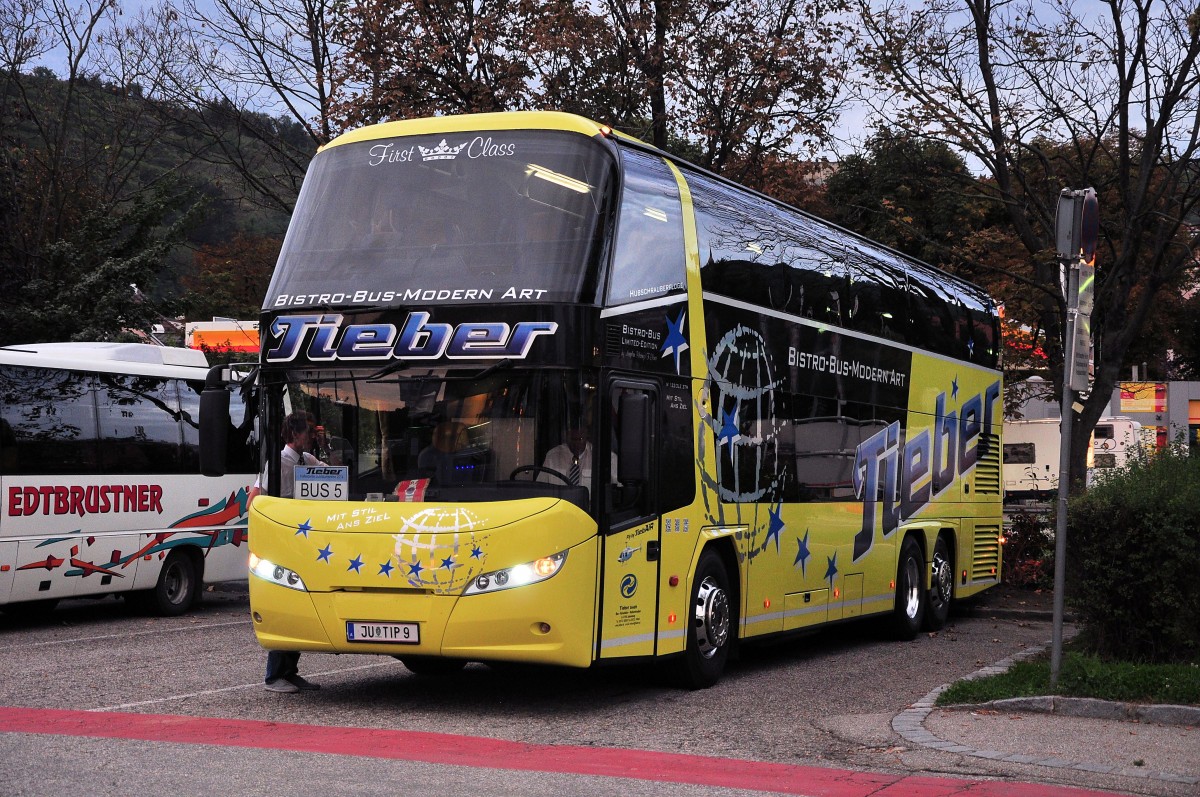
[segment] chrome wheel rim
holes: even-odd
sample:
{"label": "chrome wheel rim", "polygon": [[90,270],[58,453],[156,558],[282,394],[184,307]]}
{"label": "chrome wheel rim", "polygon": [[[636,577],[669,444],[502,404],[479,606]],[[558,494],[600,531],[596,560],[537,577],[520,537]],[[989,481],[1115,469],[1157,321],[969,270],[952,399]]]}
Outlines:
{"label": "chrome wheel rim", "polygon": [[698,589],[695,606],[694,623],[699,653],[706,658],[714,656],[728,641],[730,626],[729,600],[726,591],[711,577],[706,577],[701,583]]}
{"label": "chrome wheel rim", "polygon": [[935,554],[932,569],[932,579],[934,590],[934,597],[941,602],[950,602],[953,588],[953,573],[949,562],[940,552]]}
{"label": "chrome wheel rim", "polygon": [[910,558],[905,561],[904,570],[905,579],[903,599],[905,603],[905,614],[910,620],[914,620],[918,615],[920,604],[921,579],[918,563],[914,558]]}

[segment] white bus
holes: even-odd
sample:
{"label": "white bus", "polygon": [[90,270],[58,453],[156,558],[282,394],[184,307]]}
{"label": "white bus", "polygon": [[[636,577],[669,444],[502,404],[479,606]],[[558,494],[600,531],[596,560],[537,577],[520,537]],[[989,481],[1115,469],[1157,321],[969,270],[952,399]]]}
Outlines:
{"label": "white bus", "polygon": [[257,469],[258,445],[253,408],[234,394],[227,477],[213,480],[199,476],[198,431],[199,403],[209,365],[203,352],[127,343],[51,343],[0,347],[0,606],[11,613],[45,610],[64,598],[122,593],[141,609],[165,615],[180,615],[197,601],[204,583],[246,579],[246,510],[248,491]]}
{"label": "white bus", "polygon": [[[1059,419],[1046,419],[1005,421],[1004,426],[1003,473],[1006,502],[1051,501],[1057,492],[1060,461]],[[1121,416],[1101,418],[1095,426],[1088,450],[1087,484],[1125,466],[1133,455],[1145,445],[1140,423]]]}

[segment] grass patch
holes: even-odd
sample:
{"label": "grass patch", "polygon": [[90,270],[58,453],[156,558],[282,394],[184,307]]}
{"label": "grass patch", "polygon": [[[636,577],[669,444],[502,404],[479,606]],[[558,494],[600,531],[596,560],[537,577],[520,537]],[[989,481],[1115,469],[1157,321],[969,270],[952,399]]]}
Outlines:
{"label": "grass patch", "polygon": [[980,703],[1007,698],[1051,695],[1094,698],[1112,701],[1200,706],[1200,664],[1142,664],[1103,661],[1095,657],[1076,652],[1066,652],[1063,658],[1057,690],[1050,691],[1050,664],[1048,654],[1016,664],[1006,672],[998,675],[960,681],[952,685],[937,698],[937,705]]}

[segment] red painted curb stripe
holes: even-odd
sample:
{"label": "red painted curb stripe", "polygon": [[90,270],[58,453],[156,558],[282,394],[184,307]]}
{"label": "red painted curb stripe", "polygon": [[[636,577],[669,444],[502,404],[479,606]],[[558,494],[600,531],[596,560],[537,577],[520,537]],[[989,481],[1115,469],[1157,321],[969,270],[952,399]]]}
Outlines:
{"label": "red painted curb stripe", "polygon": [[294,751],[410,761],[468,767],[630,778],[648,781],[727,787],[815,797],[1097,797],[1110,793],[1007,781],[976,781],[914,776],[897,776],[776,763],[628,749],[563,745],[535,745],[489,738],[414,731],[309,725],[249,720],[109,712],[94,712],[0,706],[0,732],[45,734]]}

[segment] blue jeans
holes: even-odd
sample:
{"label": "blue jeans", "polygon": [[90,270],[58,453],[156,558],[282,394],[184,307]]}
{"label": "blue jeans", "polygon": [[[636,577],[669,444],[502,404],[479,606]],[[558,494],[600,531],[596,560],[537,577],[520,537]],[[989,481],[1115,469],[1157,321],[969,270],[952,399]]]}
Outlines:
{"label": "blue jeans", "polygon": [[298,663],[300,656],[299,651],[288,651],[270,650],[268,653],[265,678],[265,682],[271,682],[280,678],[286,678],[298,674]]}

